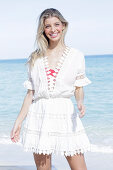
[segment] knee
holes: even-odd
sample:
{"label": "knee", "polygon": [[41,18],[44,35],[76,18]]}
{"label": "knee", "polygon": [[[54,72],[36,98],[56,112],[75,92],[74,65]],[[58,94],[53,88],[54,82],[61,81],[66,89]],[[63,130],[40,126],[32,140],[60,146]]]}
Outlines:
{"label": "knee", "polygon": [[35,154],[34,152],[33,156],[34,154],[35,165],[36,163],[37,170],[51,170],[51,155]]}

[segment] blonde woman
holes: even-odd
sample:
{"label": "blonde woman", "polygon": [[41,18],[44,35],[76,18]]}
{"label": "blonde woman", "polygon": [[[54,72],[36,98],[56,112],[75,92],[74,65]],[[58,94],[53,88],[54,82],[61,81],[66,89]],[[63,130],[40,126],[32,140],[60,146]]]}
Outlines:
{"label": "blonde woman", "polygon": [[[23,136],[22,140],[23,146],[25,151],[33,151],[34,159],[36,164],[37,170],[51,170],[51,157],[52,153],[60,154],[65,156],[72,170],[87,170],[86,165],[84,157],[84,152],[90,151],[90,143],[84,128],[80,119],[84,116],[85,112],[83,86],[90,84],[92,82],[85,76],[85,62],[83,53],[76,49],[71,47],[67,46],[64,41],[65,35],[67,31],[68,26],[68,22],[64,18],[60,12],[55,9],[51,8],[45,10],[40,14],[38,27],[37,34],[37,41],[38,45],[37,50],[32,53],[28,59],[27,63],[28,65],[28,80],[24,81],[24,85],[28,90],[23,103],[22,107],[11,132],[11,140],[14,142],[18,142],[21,128],[23,120],[26,118],[25,123],[23,129]],[[73,104],[70,97],[75,96],[75,97],[80,114],[77,113]]]}

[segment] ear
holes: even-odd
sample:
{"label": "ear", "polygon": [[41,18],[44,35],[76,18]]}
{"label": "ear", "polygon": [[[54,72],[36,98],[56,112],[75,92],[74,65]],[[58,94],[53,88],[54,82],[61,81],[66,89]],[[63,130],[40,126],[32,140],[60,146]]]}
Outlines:
{"label": "ear", "polygon": [[65,24],[63,22],[63,27],[62,32],[65,28]]}

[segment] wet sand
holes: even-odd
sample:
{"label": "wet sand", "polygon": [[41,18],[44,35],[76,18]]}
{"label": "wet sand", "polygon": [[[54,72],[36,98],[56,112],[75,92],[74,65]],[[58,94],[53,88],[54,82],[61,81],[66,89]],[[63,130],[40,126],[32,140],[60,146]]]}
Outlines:
{"label": "wet sand", "polygon": [[[22,147],[18,145],[14,144],[0,144],[0,170],[36,170],[36,169],[32,153],[30,152],[24,152]],[[87,167],[88,170],[113,170],[113,154],[103,153],[96,153],[88,152],[84,154]],[[70,168],[66,159],[64,156],[57,155],[53,154],[52,157],[52,170],[70,170]]]}

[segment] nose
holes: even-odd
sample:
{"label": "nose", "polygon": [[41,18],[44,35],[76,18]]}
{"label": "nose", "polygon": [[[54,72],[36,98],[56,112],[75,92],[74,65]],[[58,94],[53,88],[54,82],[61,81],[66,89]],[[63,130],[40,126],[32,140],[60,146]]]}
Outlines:
{"label": "nose", "polygon": [[55,26],[51,26],[51,31],[54,32],[55,30]]}

